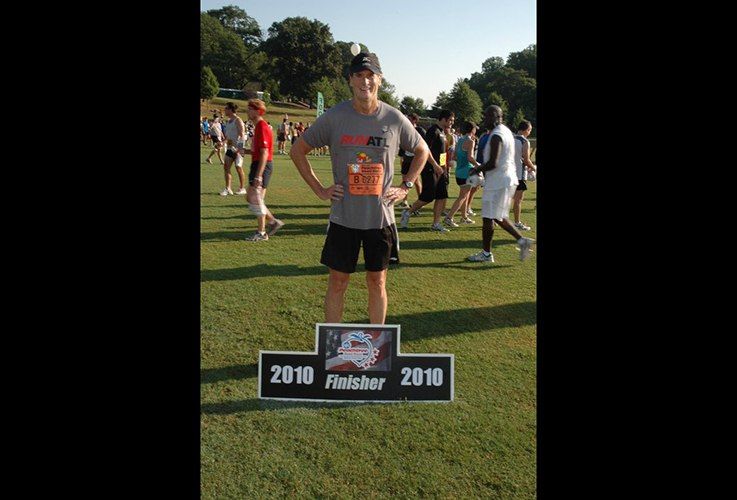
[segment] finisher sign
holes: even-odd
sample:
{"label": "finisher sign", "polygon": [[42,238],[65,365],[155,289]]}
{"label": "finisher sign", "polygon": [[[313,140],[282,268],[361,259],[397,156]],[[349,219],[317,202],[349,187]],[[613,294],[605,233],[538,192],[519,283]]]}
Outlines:
{"label": "finisher sign", "polygon": [[454,396],[454,356],[450,354],[411,354],[401,355],[399,351],[400,325],[332,324],[316,324],[316,353],[259,351],[259,399],[331,401],[393,402],[402,401],[452,401]]}

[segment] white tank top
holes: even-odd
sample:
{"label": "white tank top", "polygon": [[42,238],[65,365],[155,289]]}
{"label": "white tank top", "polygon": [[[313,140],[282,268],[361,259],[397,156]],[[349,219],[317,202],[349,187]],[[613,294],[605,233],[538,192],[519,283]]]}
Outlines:
{"label": "white tank top", "polygon": [[[496,168],[485,172],[485,180],[484,191],[501,189],[513,186],[518,185],[518,181],[516,173],[514,137],[510,129],[503,124],[500,124],[492,130],[491,135],[496,135],[500,137],[502,142],[499,155],[496,162]],[[490,137],[485,146],[483,156],[485,164],[489,160],[491,137]]]}
{"label": "white tank top", "polygon": [[234,143],[237,142],[238,138],[237,118],[234,118],[227,123],[225,127],[225,137]]}
{"label": "white tank top", "polygon": [[223,137],[222,136],[222,127],[220,123],[216,122],[211,126],[210,131],[210,135],[213,135],[219,138]]}

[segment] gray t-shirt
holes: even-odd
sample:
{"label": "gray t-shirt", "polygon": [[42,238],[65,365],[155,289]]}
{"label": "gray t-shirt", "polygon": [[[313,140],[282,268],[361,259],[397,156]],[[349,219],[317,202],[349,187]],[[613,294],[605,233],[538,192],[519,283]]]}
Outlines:
{"label": "gray t-shirt", "polygon": [[380,197],[392,186],[394,163],[400,147],[411,152],[424,140],[410,122],[399,110],[379,100],[378,113],[371,115],[363,115],[355,111],[351,101],[345,101],[334,106],[318,118],[312,126],[304,133],[303,138],[311,147],[318,148],[326,145],[330,148],[333,176],[333,182],[344,186],[344,198],[340,201],[333,201],[329,219],[336,224],[355,229],[377,229],[387,227],[395,222],[393,206],[386,206]]}

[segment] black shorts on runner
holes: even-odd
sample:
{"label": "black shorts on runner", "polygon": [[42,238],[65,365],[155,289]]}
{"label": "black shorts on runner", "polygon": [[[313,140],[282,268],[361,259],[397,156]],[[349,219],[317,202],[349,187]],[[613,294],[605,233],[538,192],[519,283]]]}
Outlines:
{"label": "black shorts on runner", "polygon": [[[265,188],[268,186],[273,169],[273,165],[271,161],[267,161],[265,168],[262,175],[262,187]],[[248,179],[250,186],[252,186],[258,169],[258,162],[252,162],[249,172]]]}
{"label": "black shorts on runner", "polygon": [[372,229],[364,230],[349,228],[330,221],[320,263],[334,270],[345,273],[355,273],[360,248],[363,246],[364,259],[366,271],[376,272],[387,269],[390,263],[395,264],[399,262],[398,248],[396,244],[396,228],[394,224],[380,229]]}
{"label": "black shorts on runner", "polygon": [[462,178],[456,177],[456,182],[458,186],[465,186],[467,182],[467,178]]}
{"label": "black shorts on runner", "polygon": [[447,190],[448,178],[444,175],[437,177],[434,173],[432,166],[426,166],[423,170],[421,175],[422,183],[422,190],[418,200],[426,202],[430,202],[437,199],[448,199],[448,194]]}
{"label": "black shorts on runner", "polygon": [[526,191],[528,188],[525,180],[520,180],[519,179],[518,184],[516,191]]}
{"label": "black shorts on runner", "polygon": [[277,140],[280,142],[284,142],[286,137],[284,133],[277,133]]}
{"label": "black shorts on runner", "polygon": [[214,144],[218,144],[220,142],[218,138],[218,136],[212,135],[210,137],[213,143]]}

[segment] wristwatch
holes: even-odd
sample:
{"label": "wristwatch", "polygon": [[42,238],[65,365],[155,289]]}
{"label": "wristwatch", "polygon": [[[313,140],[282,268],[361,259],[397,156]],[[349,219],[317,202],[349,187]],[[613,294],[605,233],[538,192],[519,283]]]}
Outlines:
{"label": "wristwatch", "polygon": [[414,185],[414,183],[406,180],[402,182],[402,186],[403,185],[409,189],[413,187]]}

